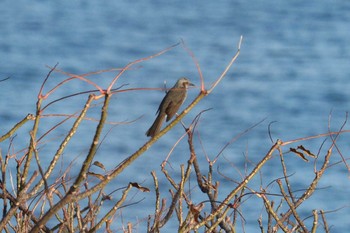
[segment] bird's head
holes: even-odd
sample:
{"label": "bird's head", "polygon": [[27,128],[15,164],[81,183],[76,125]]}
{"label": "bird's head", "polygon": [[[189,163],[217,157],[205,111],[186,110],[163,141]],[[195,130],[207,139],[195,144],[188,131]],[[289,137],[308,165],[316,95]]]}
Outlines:
{"label": "bird's head", "polygon": [[175,87],[180,88],[188,88],[190,86],[195,86],[194,84],[189,81],[190,80],[184,77],[183,77],[179,79],[178,78],[177,84],[176,82]]}

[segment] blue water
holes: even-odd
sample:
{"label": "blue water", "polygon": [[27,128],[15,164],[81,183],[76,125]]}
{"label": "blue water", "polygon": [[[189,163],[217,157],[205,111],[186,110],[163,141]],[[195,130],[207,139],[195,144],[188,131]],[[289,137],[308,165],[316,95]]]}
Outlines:
{"label": "blue water", "polygon": [[[136,3],[128,1],[59,1],[47,3],[43,1],[33,1],[29,4],[23,1],[2,1],[0,9],[0,79],[11,77],[6,81],[0,83],[0,123],[1,135],[28,113],[34,113],[36,97],[43,80],[51,67],[58,63],[58,68],[67,72],[81,74],[99,70],[123,67],[131,61],[154,54],[183,39],[196,56],[208,87],[221,73],[236,51],[240,35],[244,37],[240,56],[221,84],[183,120],[188,125],[201,110],[214,108],[202,116],[198,130],[204,149],[196,138],[197,152],[205,173],[207,166],[205,154],[212,160],[227,142],[256,123],[265,120],[226,149],[216,164],[219,171],[234,180],[242,180],[236,169],[243,173],[248,159],[248,170],[261,159],[272,145],[268,133],[268,126],[272,121],[271,137],[285,141],[327,132],[330,123],[330,130],[338,130],[346,119],[346,113],[349,109],[350,45],[350,3],[343,1],[295,1],[291,2],[235,1],[179,1],[175,2],[147,1]],[[117,125],[105,139],[96,158],[111,169],[141,146],[147,140],[144,134],[154,119],[156,110],[164,93],[160,91],[139,91],[115,95],[112,100],[108,121],[113,122],[136,122]],[[161,88],[165,80],[170,87],[179,76],[187,76],[198,86],[200,82],[196,66],[181,44],[164,55],[137,65],[117,82],[116,87],[126,83],[131,88],[139,87]],[[349,228],[349,175],[344,163],[330,167],[320,187],[327,187],[317,191],[314,197],[303,205],[303,218],[311,215],[313,209],[322,209],[326,211],[341,209],[327,216],[333,232],[343,232]],[[109,190],[125,186],[130,181],[138,182],[148,187],[153,187],[150,171],[155,170],[163,180],[159,166],[175,142],[184,132],[179,124],[151,148],[118,178]],[[68,148],[63,157],[62,169],[76,158],[74,166],[78,169],[89,147],[95,123],[88,120],[81,128],[73,144]],[[145,228],[145,218],[153,211],[154,193],[144,194],[135,192],[135,197],[129,199],[129,203],[146,198],[141,204],[123,209],[123,219],[137,225],[137,231],[143,232]],[[295,190],[304,188],[313,178],[314,162],[306,163],[291,155],[287,160]],[[50,134],[42,144],[41,153],[43,166],[48,162],[70,124],[65,124]],[[245,205],[241,211],[246,220],[245,227],[246,233],[259,231],[256,221],[264,212],[261,200],[257,198],[251,205]],[[73,114],[83,106],[86,96],[79,96],[58,103],[48,108],[43,114]],[[57,90],[45,103],[60,97],[94,88],[79,81],[74,81]],[[186,164],[188,158],[187,145],[183,140],[170,159],[174,171],[169,168],[174,176],[179,177],[179,164]],[[263,187],[273,180],[282,176],[277,155],[263,170]],[[28,140],[29,125],[20,130],[14,141],[14,152],[24,148]],[[105,88],[117,71],[88,77]],[[235,184],[216,173],[222,196],[228,193]],[[316,154],[324,138],[290,145],[295,147],[301,143]],[[41,135],[62,118],[51,116],[42,120]],[[348,134],[343,134],[338,145],[341,153],[348,160]],[[56,72],[44,88],[45,93],[66,77]],[[197,95],[198,89],[189,90],[187,104]],[[260,181],[258,177],[249,187],[259,191]],[[320,152],[320,160],[324,157],[329,145],[329,139]],[[199,202],[207,199],[199,193],[191,193]],[[100,104],[88,114],[97,118]],[[168,231],[176,231],[176,220],[167,227]],[[332,162],[340,162],[339,152],[335,151]],[[7,150],[8,146],[7,142],[0,144],[3,155]],[[116,221],[112,229],[122,229],[122,223]],[[166,193],[170,186],[164,181],[162,191]]]}

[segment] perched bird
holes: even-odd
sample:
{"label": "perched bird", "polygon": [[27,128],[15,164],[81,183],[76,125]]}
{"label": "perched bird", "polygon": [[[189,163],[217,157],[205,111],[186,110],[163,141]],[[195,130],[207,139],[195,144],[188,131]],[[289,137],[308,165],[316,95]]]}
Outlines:
{"label": "perched bird", "polygon": [[186,98],[187,94],[187,90],[188,86],[195,86],[186,78],[183,77],[179,79],[178,80],[174,86],[168,91],[160,104],[160,105],[157,112],[158,113],[157,117],[152,125],[146,133],[147,136],[154,137],[160,130],[165,117],[167,122],[173,117],[180,107]]}

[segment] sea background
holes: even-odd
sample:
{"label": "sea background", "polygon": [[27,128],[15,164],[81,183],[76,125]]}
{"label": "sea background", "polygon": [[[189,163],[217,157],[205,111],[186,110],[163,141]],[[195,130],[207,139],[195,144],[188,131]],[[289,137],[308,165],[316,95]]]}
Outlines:
{"label": "sea background", "polygon": [[[0,134],[2,135],[29,113],[35,113],[35,105],[40,88],[51,67],[56,66],[62,71],[78,74],[123,67],[130,62],[149,56],[181,41],[192,51],[199,63],[207,88],[219,77],[236,51],[239,39],[244,36],[240,55],[222,82],[184,118],[183,122],[187,125],[203,110],[210,109],[201,116],[195,143],[204,173],[207,169],[206,155],[212,160],[228,142],[238,137],[220,156],[214,171],[223,197],[236,186],[232,180],[240,181],[245,170],[249,171],[267,152],[272,145],[270,138],[286,141],[339,130],[346,119],[349,110],[350,86],[350,2],[333,0],[319,1],[152,1],[38,1],[4,1],[0,2],[0,79],[10,78],[0,83]],[[181,43],[163,55],[138,64],[121,76],[115,87],[128,84],[122,88],[140,88],[144,90],[119,93],[112,97],[108,121],[121,124],[109,124],[105,131],[106,136],[95,158],[110,170],[147,141],[145,133],[154,120],[156,111],[164,93],[160,88],[173,85],[180,76],[187,76],[198,87],[190,89],[185,105],[190,103],[199,92],[200,81],[197,67]],[[155,170],[165,183],[159,166],[184,131],[179,124],[156,143],[137,161],[115,180],[105,193],[125,186],[130,182],[137,182],[151,189],[150,193],[134,192],[128,203],[142,202],[125,208],[116,218],[112,229],[120,232],[127,222],[133,222],[136,232],[145,232],[147,215],[153,213],[154,201],[153,181],[149,171]],[[349,172],[339,156],[340,151],[349,164],[349,134],[344,134],[339,139],[339,151],[334,150],[333,165],[327,172],[314,196],[303,205],[303,218],[309,217],[314,209],[332,211],[327,216],[333,232],[344,232],[350,228],[350,189]],[[88,120],[82,126],[73,145],[67,149],[62,158],[62,169],[71,164],[78,170],[88,150],[96,123]],[[73,114],[83,107],[88,96],[80,95],[59,102],[48,107],[44,112],[48,116],[42,120],[41,135],[63,118],[52,114]],[[286,160],[295,190],[304,190],[313,178],[314,159],[307,163],[290,152]],[[259,232],[257,218],[264,213],[262,200],[252,196],[252,203],[241,210],[244,219],[237,228],[241,232]],[[49,161],[70,125],[70,121],[49,134],[41,146],[41,159],[44,166]],[[257,191],[282,175],[277,154],[275,159],[268,163],[262,173],[251,185]],[[186,164],[189,157],[185,138],[179,144],[171,156],[169,169],[174,177],[179,178],[179,165]],[[46,100],[46,104],[58,98],[94,88],[81,81],[72,81],[59,89]],[[9,151],[18,152],[26,146],[31,125],[27,123],[14,138],[12,149],[8,148],[9,143],[1,143],[1,150],[3,155]],[[323,158],[330,144],[330,137],[322,148],[321,144],[327,136],[290,145],[294,148],[301,144]],[[87,76],[105,89],[118,71]],[[63,74],[55,72],[44,87],[44,94],[65,78]],[[89,116],[97,118],[103,100],[99,100]],[[176,232],[176,223],[175,219],[163,232]],[[206,197],[193,192],[193,200],[204,201]],[[168,196],[169,184],[161,183],[162,192]],[[120,191],[112,194],[115,202],[122,195]],[[11,163],[12,175],[15,175],[15,163]],[[270,192],[277,191],[276,184],[270,188]],[[255,125],[248,133],[238,136]]]}

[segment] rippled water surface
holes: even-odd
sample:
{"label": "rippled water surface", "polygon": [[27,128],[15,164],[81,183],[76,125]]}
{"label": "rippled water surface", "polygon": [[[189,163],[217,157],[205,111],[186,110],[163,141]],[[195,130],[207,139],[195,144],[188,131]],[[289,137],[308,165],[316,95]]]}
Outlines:
{"label": "rippled water surface", "polygon": [[[228,147],[218,161],[219,171],[232,179],[241,180],[233,165],[242,169],[247,158],[256,164],[272,145],[267,128],[271,122],[271,137],[275,140],[279,138],[285,141],[325,133],[329,130],[338,130],[346,119],[346,113],[349,109],[350,68],[350,3],[343,1],[301,1],[268,3],[261,1],[179,1],[175,2],[149,1],[59,1],[47,3],[43,1],[33,1],[29,4],[23,1],[2,1],[0,9],[0,79],[11,77],[0,84],[1,135],[28,113],[34,113],[37,93],[50,68],[58,63],[58,68],[69,73],[82,74],[99,70],[123,67],[131,61],[154,54],[182,39],[195,55],[200,65],[205,81],[208,86],[219,76],[235,53],[240,36],[244,37],[240,56],[220,85],[183,120],[187,125],[201,110],[213,108],[202,116],[199,127],[203,150],[197,140],[200,159],[203,163],[203,169],[207,167],[203,149],[211,159],[234,137],[264,119],[264,121]],[[153,90],[127,92],[115,95],[112,99],[108,121],[113,122],[136,122],[114,126],[102,145],[96,159],[105,164],[107,169],[111,169],[142,145],[147,140],[144,134],[152,122],[163,92]],[[164,55],[136,65],[118,80],[116,87],[127,83],[129,88],[161,88],[165,80],[170,87],[179,76],[188,76],[198,87],[200,83],[198,71],[192,59],[180,44]],[[329,170],[329,174],[320,185],[321,189],[307,204],[304,217],[308,217],[313,209],[333,210],[343,208],[328,216],[333,232],[343,232],[350,227],[348,220],[350,216],[349,207],[341,208],[350,202],[350,186],[346,166],[342,163]],[[146,154],[115,181],[115,188],[123,187],[131,180],[149,187],[154,185],[149,171],[156,170],[160,177],[159,165],[184,130],[178,125],[151,148]],[[90,121],[82,126],[74,145],[63,156],[63,162],[69,163],[76,158],[75,163],[79,164],[88,150],[92,136],[91,125],[96,124]],[[313,177],[313,162],[307,163],[293,156],[287,159],[296,190],[304,187]],[[134,222],[141,221],[138,231],[143,232],[147,215],[153,211],[154,196],[147,194],[138,194],[129,202],[135,202],[145,197],[143,209],[132,210],[132,216],[126,208],[123,217],[128,221]],[[52,105],[43,113],[48,114],[62,113],[71,114],[80,110],[86,100],[86,96],[81,95]],[[80,81],[73,81],[56,91],[46,102],[81,91],[92,90],[92,86]],[[247,221],[246,232],[258,231],[256,220],[263,207],[259,199],[258,208],[253,207],[241,210]],[[45,164],[45,152],[50,154],[55,146],[55,139],[61,139],[69,124],[52,132],[44,143],[51,146],[42,146],[42,159]],[[185,164],[188,158],[186,141],[182,141],[172,157],[173,175],[180,164]],[[263,170],[264,185],[281,176],[278,158]],[[93,81],[105,88],[118,71],[89,76]],[[345,134],[339,140],[339,151],[347,158],[349,149],[349,136]],[[66,77],[56,72],[44,88],[45,93]],[[304,146],[317,153],[324,138],[303,142]],[[218,174],[223,196],[229,192],[234,184]],[[17,136],[14,142],[16,151],[24,147],[29,139]],[[41,134],[57,122],[57,118],[51,116],[42,120],[47,123]],[[199,88],[190,90],[186,104],[195,97]],[[98,104],[89,116],[98,118]],[[339,152],[335,152],[333,162],[340,161]],[[320,150],[320,157],[325,156],[326,146]],[[29,126],[23,128],[22,135],[30,130]],[[122,224],[116,223],[113,229],[120,229]],[[259,187],[260,178],[256,178],[255,187]],[[7,151],[5,144],[1,151]],[[204,200],[198,193],[198,200]]]}

